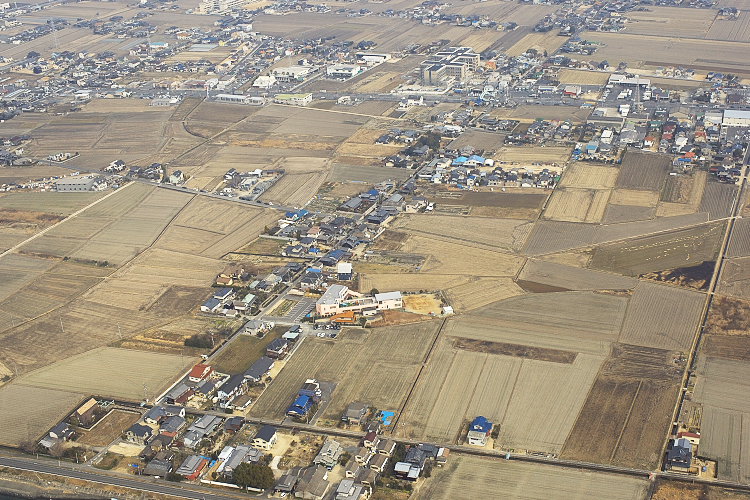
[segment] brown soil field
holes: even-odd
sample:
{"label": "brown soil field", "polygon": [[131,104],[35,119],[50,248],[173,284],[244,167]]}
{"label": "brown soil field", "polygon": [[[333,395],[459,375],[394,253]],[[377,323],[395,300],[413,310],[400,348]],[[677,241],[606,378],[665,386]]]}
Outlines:
{"label": "brown soil field", "polygon": [[261,195],[260,199],[263,201],[272,201],[275,203],[301,207],[306,205],[314,196],[326,178],[327,174],[324,170],[320,172],[294,175],[285,175],[279,180],[274,185]]}
{"label": "brown soil field", "polygon": [[747,301],[719,295],[715,295],[712,300],[705,326],[705,332],[717,335],[750,335],[750,302]]}
{"label": "brown soil field", "polygon": [[544,203],[550,192],[541,192],[537,191],[523,190],[504,192],[464,192],[444,191],[440,190],[435,193],[434,200],[436,204],[465,205],[473,207],[492,207],[513,208],[536,209],[540,208]]}
{"label": "brown soil field", "polygon": [[425,235],[437,239],[468,244],[474,247],[492,250],[498,249],[510,252],[515,252],[521,249],[532,228],[532,224],[514,219],[473,219],[469,222],[465,217],[437,215],[416,214],[399,217],[393,224],[391,228],[414,235]]}
{"label": "brown soil field", "polygon": [[667,434],[679,386],[679,381],[667,382],[644,380],[634,380],[604,375],[599,375],[594,384],[561,453],[561,458],[601,463],[608,463],[629,467],[654,469],[661,460],[660,453],[664,438]]}
{"label": "brown soil field", "polygon": [[460,149],[467,146],[471,146],[478,150],[483,150],[485,155],[489,155],[501,148],[506,135],[495,132],[488,132],[476,130],[467,130],[458,137],[449,143],[447,147],[454,149]]}
{"label": "brown soil field", "polygon": [[339,182],[355,181],[359,181],[367,183],[375,183],[387,180],[402,180],[410,176],[411,172],[405,169],[393,167],[366,166],[333,161],[333,167],[329,174],[328,180]]}
{"label": "brown soil field", "polygon": [[656,487],[650,500],[746,500],[750,497],[747,493],[734,490],[730,490],[705,484],[692,484],[673,481],[665,481],[657,479]]}
{"label": "brown soil field", "polygon": [[397,251],[401,249],[406,242],[409,236],[406,233],[390,229],[386,229],[370,247],[373,250]]}
{"label": "brown soil field", "polygon": [[528,165],[540,163],[547,164],[556,164],[563,165],[570,157],[570,148],[553,146],[549,147],[523,146],[504,146],[497,149],[493,157],[496,161],[514,164],[523,164]]}
{"label": "brown soil field", "polygon": [[322,418],[338,422],[345,407],[353,401],[362,401],[381,409],[398,410],[402,405],[423,361],[428,348],[441,322],[430,321],[403,326],[386,327],[360,334],[342,333],[336,341],[306,338],[274,381],[256,402],[250,415],[273,419],[281,419],[285,408],[289,405],[302,383],[309,378],[338,383],[331,402]]}
{"label": "brown soil field", "polygon": [[716,13],[712,10],[664,7],[652,7],[645,11],[635,11],[628,14],[628,21],[625,33],[652,35],[657,33],[662,36],[694,38],[699,39],[705,38],[716,17]]}
{"label": "brown soil field", "polygon": [[[739,19],[733,20],[716,19],[707,33],[706,38],[711,39],[724,40],[740,42],[750,42],[750,17],[746,14],[741,14]],[[746,3],[739,6],[746,8]]]}
{"label": "brown soil field", "polygon": [[739,257],[737,258],[727,259],[721,273],[720,280],[718,286],[718,292],[722,294],[744,299],[750,299],[750,257]]}
{"label": "brown soil field", "polygon": [[605,289],[622,290],[634,288],[637,283],[636,279],[615,274],[569,266],[557,263],[529,259],[519,275],[519,279],[550,286],[573,290],[600,290]]}
{"label": "brown soil field", "polygon": [[442,314],[441,303],[440,298],[433,294],[417,294],[413,295],[407,295],[403,297],[404,311],[422,314],[438,315]]}
{"label": "brown soil field", "polygon": [[531,464],[518,461],[509,461],[463,455],[452,456],[447,466],[434,470],[431,476],[419,490],[418,497],[439,500],[450,500],[460,498],[471,498],[484,499],[495,498],[498,491],[509,492],[517,492],[527,500],[564,500],[578,498],[606,498],[612,500],[639,500],[645,497],[648,487],[646,480],[619,475],[603,474],[537,464]]}
{"label": "brown soil field", "polygon": [[729,244],[726,253],[728,258],[743,257],[750,256],[750,219],[744,218],[735,220],[734,226]]}
{"label": "brown soil field", "polygon": [[722,223],[701,225],[655,235],[629,239],[625,242],[615,243],[599,246],[594,250],[591,267],[633,276],[651,272],[694,265],[715,259],[724,229]]}
{"label": "brown soil field", "polygon": [[750,338],[746,335],[739,336],[715,334],[706,336],[701,347],[701,352],[705,355],[709,357],[743,361],[750,359]]}
{"label": "brown soil field", "polygon": [[615,168],[605,166],[595,165],[580,162],[574,164],[565,170],[564,174],[560,183],[560,187],[572,187],[584,189],[605,189],[614,187],[619,171]]}
{"label": "brown soil field", "polygon": [[450,304],[459,312],[464,312],[474,310],[495,302],[520,295],[524,293],[523,289],[513,282],[511,278],[476,278],[466,283],[460,284],[447,289],[446,292]]}
{"label": "brown soil field", "polygon": [[668,173],[671,168],[671,157],[667,155],[628,150],[624,155],[616,185],[620,188],[650,190],[660,192],[665,184]]}
{"label": "brown soil field", "polygon": [[[584,123],[591,112],[591,108],[582,108],[567,106],[521,105],[511,109],[497,109],[490,112],[492,116],[504,119],[513,119],[518,120],[522,123],[531,123],[539,118],[550,120],[569,120],[574,123]],[[536,161],[561,163],[570,158],[570,148],[552,147],[557,151],[554,155],[550,152],[545,153],[550,147],[513,147],[509,146],[506,151],[514,153],[506,158],[500,158],[506,161],[516,161],[527,164]],[[538,156],[541,160],[533,160]],[[524,148],[528,153],[523,153]]]}
{"label": "brown soil field", "polygon": [[499,355],[503,355],[527,359],[568,364],[572,364],[577,356],[577,352],[532,347],[519,344],[513,344],[478,340],[458,337],[452,338],[454,348],[475,352]]}
{"label": "brown soil field", "polygon": [[605,85],[608,81],[610,73],[604,72],[579,70],[564,68],[558,72],[558,80],[563,84],[596,85]]}
{"label": "brown soil field", "polygon": [[120,436],[141,417],[140,413],[114,409],[91,430],[84,433],[76,442],[80,444],[97,447],[103,446],[107,446]]}
{"label": "brown soil field", "polygon": [[652,207],[650,208],[656,207],[659,200],[659,193],[652,191],[621,189],[615,189],[612,193],[610,200],[610,203],[617,205],[635,206]]}
{"label": "brown soil field", "polygon": [[731,207],[738,188],[734,184],[730,184],[708,181],[705,186],[703,196],[700,203],[699,211],[708,213],[710,220],[718,219],[728,217],[731,211]]}
{"label": "brown soil field", "polygon": [[619,341],[625,343],[663,349],[687,351],[690,347],[697,328],[706,298],[702,293],[669,286],[641,282],[636,287],[628,306]]}
{"label": "brown soil field", "polygon": [[640,278],[669,284],[684,288],[702,291],[707,290],[715,268],[715,261],[706,261],[698,265],[657,272],[646,273],[639,276]]}
{"label": "brown soil field", "polygon": [[184,370],[188,368],[195,360],[169,354],[142,352],[131,350],[104,347],[92,350],[23,375],[17,379],[16,384],[20,385],[65,391],[77,391],[109,397],[139,400],[144,397],[144,384],[149,399],[156,397]]}
{"label": "brown soil field", "polygon": [[561,37],[557,36],[558,30],[553,30],[546,33],[531,33],[526,35],[514,45],[506,50],[507,56],[517,56],[522,54],[529,49],[535,49],[541,53],[545,51],[551,54],[558,50],[564,43],[560,41]]}
{"label": "brown soil field", "polygon": [[84,400],[84,394],[41,388],[24,386],[14,383],[0,387],[0,406],[5,410],[0,413],[0,443],[11,446],[16,446],[24,442],[34,441],[40,438],[64,416]]}
{"label": "brown soil field", "polygon": [[[17,193],[8,193],[0,196],[0,209],[7,211],[15,211],[34,213],[42,213],[60,216],[68,215],[93,202],[107,194],[107,192],[67,193],[47,192],[19,192]],[[104,203],[110,203],[109,199]]]}
{"label": "brown soil field", "polygon": [[[606,224],[612,224],[626,222],[631,222],[645,220],[651,220],[656,216],[657,212],[653,207],[646,207],[627,205],[615,205],[610,202],[606,208],[602,222]],[[682,210],[677,213],[689,213],[689,210],[683,211]]]}
{"label": "brown soil field", "polygon": [[571,188],[559,188],[554,191],[542,216],[547,219],[571,222],[584,222],[593,223],[601,221],[610,195],[610,190],[594,190]]}

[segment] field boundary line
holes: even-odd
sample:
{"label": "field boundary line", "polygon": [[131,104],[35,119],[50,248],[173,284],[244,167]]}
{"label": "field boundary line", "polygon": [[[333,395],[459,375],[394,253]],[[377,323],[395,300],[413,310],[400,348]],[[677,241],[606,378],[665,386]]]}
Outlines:
{"label": "field boundary line", "polygon": [[394,422],[391,431],[393,435],[401,418],[415,389],[425,369],[431,355],[449,318],[445,318],[438,329],[434,338],[422,362],[418,373],[404,401]]}
{"label": "field boundary line", "polygon": [[25,240],[19,243],[0,254],[0,258],[12,253],[19,249],[19,248],[45,234],[49,231],[61,224],[80,215],[81,213],[133,184],[129,183],[111,192],[69,215],[65,218],[50,226],[31,236]]}
{"label": "field boundary line", "polygon": [[629,409],[623,422],[623,424],[616,443],[612,448],[612,452],[609,459],[610,463],[614,460],[614,457],[620,444],[621,440],[623,436],[633,409],[638,395],[642,386],[643,381],[639,380],[637,388],[634,395]]}

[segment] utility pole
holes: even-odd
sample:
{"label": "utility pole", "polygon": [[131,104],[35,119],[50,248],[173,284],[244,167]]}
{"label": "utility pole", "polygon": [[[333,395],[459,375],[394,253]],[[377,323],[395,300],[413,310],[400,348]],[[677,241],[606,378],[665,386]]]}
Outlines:
{"label": "utility pole", "polygon": [[61,330],[63,334],[65,333],[63,323],[61,315],[60,318],[60,322]]}

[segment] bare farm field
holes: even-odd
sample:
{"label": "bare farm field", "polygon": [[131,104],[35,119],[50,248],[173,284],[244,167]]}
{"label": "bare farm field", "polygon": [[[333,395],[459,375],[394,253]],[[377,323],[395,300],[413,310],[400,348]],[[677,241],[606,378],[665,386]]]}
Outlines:
{"label": "bare farm field", "polygon": [[617,341],[629,298],[625,295],[600,293],[585,291],[571,291],[522,295],[498,301],[464,315],[449,320],[444,329],[445,335],[497,342],[526,345],[534,347],[573,351],[597,355],[606,355],[609,351],[609,343]]}
{"label": "bare farm field", "polygon": [[601,190],[570,188],[559,188],[554,191],[544,212],[543,217],[547,219],[562,221],[596,223],[602,220],[610,195],[610,190]]}
{"label": "bare farm field", "polygon": [[64,216],[68,215],[93,202],[105,195],[106,192],[68,193],[46,192],[18,192],[0,195],[0,209],[24,211],[34,211]]}
{"label": "bare farm field", "polygon": [[287,361],[286,365],[274,381],[258,400],[251,411],[251,415],[271,419],[284,417],[284,409],[290,404],[301,385],[307,378],[315,378],[322,381],[338,381],[332,401],[322,418],[335,422],[339,421],[341,412],[353,401],[362,401],[381,409],[398,410],[402,405],[423,361],[428,348],[434,338],[440,322],[430,321],[404,326],[384,327],[362,333],[344,333],[335,341],[320,340],[316,338],[308,338]]}
{"label": "bare farm field", "polygon": [[115,409],[107,415],[92,429],[88,431],[75,442],[90,446],[107,446],[120,436],[141,417],[140,413]]}
{"label": "bare farm field", "polygon": [[654,191],[625,189],[615,189],[610,199],[610,203],[618,205],[647,207],[652,208],[656,207],[659,200],[659,193]]}
{"label": "bare farm field", "polygon": [[104,347],[92,350],[29,373],[22,376],[16,381],[16,385],[36,387],[64,391],[76,391],[107,397],[141,400],[144,396],[144,384],[149,398],[157,397],[182,371],[187,369],[195,360],[176,355]]}
{"label": "bare farm field", "polygon": [[710,220],[714,220],[729,217],[733,201],[738,189],[734,184],[729,184],[710,181],[706,183],[699,209],[702,212],[708,212]]}
{"label": "bare farm field", "polygon": [[750,299],[750,257],[739,257],[726,260],[719,279],[718,291],[723,294],[745,299]]}
{"label": "bare farm field", "polygon": [[671,351],[618,344],[614,344],[611,355],[605,363],[567,440],[561,454],[562,458],[648,469],[656,467],[660,460],[660,450],[671,421],[671,413],[676,400],[682,367],[673,364]]}
{"label": "bare farm field", "polygon": [[529,49],[535,49],[541,53],[545,51],[549,53],[553,53],[559,49],[564,43],[560,43],[560,38],[557,34],[558,30],[554,30],[544,33],[530,33],[526,35],[514,45],[506,50],[507,56],[517,56],[522,54]]}
{"label": "bare farm field", "polygon": [[558,78],[562,84],[595,85],[605,85],[608,81],[610,73],[604,72],[579,70],[566,68],[562,68],[558,73]]}
{"label": "bare farm field", "polygon": [[646,273],[691,266],[715,259],[724,227],[721,223],[700,225],[654,235],[635,238],[626,241],[599,246],[594,251],[590,267],[635,276]]}
{"label": "bare farm field", "polygon": [[449,242],[457,242],[469,244],[475,247],[492,250],[497,249],[512,252],[516,252],[522,248],[532,227],[530,223],[514,219],[474,219],[468,220],[464,217],[458,216],[416,214],[399,218],[391,228],[415,235],[425,235],[438,239],[444,239]]}
{"label": "bare farm field", "polygon": [[[738,19],[734,20],[716,19],[709,30],[706,36],[707,39],[725,40],[739,42],[750,42],[750,18],[745,11]],[[740,6],[746,8],[747,4]]]}
{"label": "bare farm field", "polygon": [[519,280],[570,290],[625,290],[634,288],[638,283],[636,279],[615,274],[576,267],[550,262],[529,259],[519,275]]}
{"label": "bare farm field", "polygon": [[671,167],[671,157],[666,155],[642,152],[627,151],[623,158],[616,184],[617,188],[649,190],[660,192],[665,184],[668,173]]}
{"label": "bare farm field", "polygon": [[264,201],[272,201],[279,204],[285,204],[293,206],[305,206],[313,197],[325,180],[327,175],[327,171],[320,171],[316,172],[299,174],[286,174],[269,189],[261,195],[260,199]]}
{"label": "bare farm field", "polygon": [[560,187],[567,187],[585,189],[606,189],[614,187],[618,176],[619,170],[613,167],[589,164],[581,162],[578,162],[566,169],[560,183]]}
{"label": "bare farm field", "polygon": [[11,446],[16,446],[24,442],[34,441],[39,438],[58,422],[63,415],[72,410],[83,400],[85,394],[35,387],[31,387],[14,384],[0,388],[0,407],[4,409],[0,414],[0,443]]}
{"label": "bare farm field", "polygon": [[[641,221],[650,220],[654,218],[657,212],[656,208],[640,206],[632,205],[618,205],[610,202],[606,208],[602,222],[606,224],[613,224],[627,222]],[[685,213],[689,211],[681,211],[678,213]]]}
{"label": "bare farm field", "polygon": [[663,36],[669,36],[701,39],[706,37],[716,17],[716,13],[712,10],[706,9],[676,8],[670,7],[651,7],[645,11],[636,11],[629,14],[626,33],[652,35],[657,33]]}
{"label": "bare farm field", "polygon": [[497,161],[515,164],[522,164],[531,165],[532,163],[553,164],[563,165],[570,157],[570,149],[565,147],[535,147],[513,146],[504,146],[497,149],[493,157]]}
{"label": "bare farm field", "polygon": [[464,424],[480,414],[499,424],[501,432],[494,446],[506,449],[522,449],[557,453],[562,445],[561,437],[567,434],[584,400],[588,387],[595,377],[603,357],[578,355],[572,363],[559,363],[512,356],[498,355],[457,348],[450,339],[443,339],[432,355],[425,372],[417,385],[403,417],[404,427],[398,431],[403,435],[411,438],[458,442]]}
{"label": "bare farm field", "polygon": [[691,346],[706,298],[703,293],[657,284],[642,282],[637,285],[629,303],[619,342],[648,347],[688,352]]}
{"label": "bare farm field", "polygon": [[493,498],[500,490],[511,496],[520,496],[528,500],[582,500],[588,498],[607,498],[611,500],[639,500],[645,497],[648,485],[645,480],[623,476],[587,472],[571,469],[469,456],[456,456],[447,467],[436,470],[420,492],[420,497],[438,500],[449,500],[457,498]]}

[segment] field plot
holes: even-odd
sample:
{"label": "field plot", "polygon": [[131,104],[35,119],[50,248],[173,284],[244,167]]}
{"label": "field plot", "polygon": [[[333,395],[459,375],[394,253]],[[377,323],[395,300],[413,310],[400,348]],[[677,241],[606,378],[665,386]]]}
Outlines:
{"label": "field plot", "polygon": [[17,385],[27,386],[64,391],[76,391],[109,397],[139,400],[144,397],[144,384],[149,398],[157,397],[181,372],[196,360],[175,355],[145,352],[123,349],[105,347],[92,350],[29,373],[16,380]]}
{"label": "field plot", "polygon": [[447,467],[436,470],[420,491],[420,497],[438,500],[450,500],[458,498],[494,498],[500,490],[509,496],[531,500],[584,500],[588,498],[606,498],[610,500],[639,500],[645,497],[648,485],[645,480],[619,475],[614,475],[511,461],[506,461],[468,456],[456,456]]}
{"label": "field plot", "polygon": [[36,258],[30,256],[14,254],[9,254],[0,258],[0,280],[3,284],[0,294],[0,300],[3,300],[12,295],[19,290],[49,269],[54,265],[54,262],[49,260]]}
{"label": "field plot", "polygon": [[605,85],[608,81],[609,77],[611,73],[594,71],[576,70],[575,69],[563,68],[558,73],[558,79],[563,84],[596,85]]}
{"label": "field plot", "polygon": [[347,164],[334,161],[333,166],[329,174],[328,180],[339,182],[353,182],[376,183],[386,180],[402,180],[407,178],[412,174],[409,170],[400,168]]}
{"label": "field plot", "polygon": [[619,342],[662,349],[687,351],[692,343],[706,298],[703,293],[651,283],[642,282],[637,285],[629,303]]}
{"label": "field plot", "polygon": [[511,278],[473,278],[472,281],[449,288],[445,290],[450,303],[458,312],[465,312],[480,308],[497,301],[524,294],[525,293],[523,289],[513,282]]}
{"label": "field plot", "polygon": [[107,446],[120,436],[141,417],[140,413],[116,409],[112,411],[91,430],[86,432],[83,436],[76,440],[77,443],[93,446]]}
{"label": "field plot", "polygon": [[515,57],[522,54],[529,49],[535,49],[541,53],[545,51],[549,53],[554,53],[565,43],[560,41],[561,37],[557,36],[559,30],[553,30],[545,33],[530,33],[526,35],[520,40],[512,46],[506,50],[506,55]]}
{"label": "field plot", "polygon": [[[740,42],[750,42],[750,17],[745,10],[737,20],[730,20],[716,19],[709,30],[706,36],[707,39],[712,39],[733,41]],[[746,2],[742,7],[747,8]]]}
{"label": "field plot", "polygon": [[[736,490],[718,487],[705,484],[682,483],[674,481],[666,481],[657,479],[656,483],[656,487],[651,498],[653,500],[746,500],[750,497],[747,493]],[[719,4],[725,3],[721,0]]]}
{"label": "field plot", "polygon": [[503,146],[497,150],[493,158],[497,161],[502,161],[510,163],[531,164],[535,162],[549,164],[564,164],[570,157],[570,148],[553,146],[547,147]]}
{"label": "field plot", "polygon": [[233,340],[229,347],[223,350],[219,356],[212,360],[212,365],[217,372],[228,374],[234,374],[243,372],[258,359],[265,354],[267,345],[275,339],[279,338],[289,328],[282,326],[275,328],[261,339],[255,336],[247,335],[240,335],[237,339]]}
{"label": "field plot", "polygon": [[501,431],[495,444],[506,449],[523,449],[557,453],[583,402],[588,387],[595,377],[604,356],[577,355],[572,363],[543,361],[516,356],[499,355],[456,347],[452,338],[443,338],[437,347],[407,406],[402,421],[405,427],[400,430],[401,434],[412,438],[456,442],[464,424],[478,415],[483,415],[500,425]]}
{"label": "field plot", "polygon": [[520,280],[571,290],[602,290],[607,289],[618,290],[633,289],[638,282],[635,278],[630,278],[615,274],[569,266],[557,263],[528,259],[519,276]]}
{"label": "field plot", "polygon": [[600,190],[569,188],[559,188],[554,191],[544,212],[544,218],[561,221],[595,223],[601,221],[610,195],[610,190]]}
{"label": "field plot", "polygon": [[726,254],[728,258],[745,257],[750,256],[750,219],[743,218],[735,220],[735,222],[728,248]]}
{"label": "field plot", "polygon": [[659,200],[659,192],[650,191],[625,189],[615,189],[610,199],[610,203],[617,205],[634,206],[638,206],[655,208]]}
{"label": "field plot", "polygon": [[[539,118],[550,120],[568,120],[574,123],[584,123],[591,112],[591,108],[582,108],[570,106],[550,106],[526,104],[510,109],[497,109],[490,112],[491,116],[503,119],[514,119],[524,123],[531,123]],[[529,155],[536,154],[543,158],[542,162],[555,162],[552,154],[544,152],[549,149],[558,150],[554,157],[565,161],[570,158],[570,148],[562,147],[540,147],[508,146],[508,150],[520,152],[524,149],[533,152],[516,161],[531,162],[535,161]],[[515,161],[509,159],[504,161]],[[565,150],[566,154],[561,150]]]}
{"label": "field plot", "polygon": [[560,187],[571,187],[585,189],[605,189],[614,187],[618,176],[619,170],[615,168],[578,162],[566,169],[564,174],[560,183]]}
{"label": "field plot", "polygon": [[663,36],[683,37],[700,39],[705,38],[716,16],[714,10],[704,9],[678,8],[667,7],[649,7],[648,11],[635,11],[628,14],[629,21],[625,32],[628,33],[652,35],[657,33]]}
{"label": "field plot", "polygon": [[[724,229],[723,223],[705,224],[649,236],[638,237],[621,242],[602,245],[594,250],[591,267],[633,276],[637,276],[645,273],[692,266],[715,259]],[[646,229],[646,223],[642,223],[642,229]]]}
{"label": "field plot", "polygon": [[749,74],[746,65],[747,44],[727,41],[706,40],[630,34],[597,32],[589,34],[587,39],[603,44],[589,60],[613,60],[626,62],[632,67],[643,65],[655,66],[678,65],[701,69],[744,74]]}
{"label": "field plot", "polygon": [[674,365],[672,351],[620,344],[614,344],[611,355],[602,368],[593,386],[562,451],[561,458],[651,469],[660,462],[659,452],[671,421],[671,413],[677,396],[682,367]]}
{"label": "field plot", "polygon": [[660,192],[664,185],[669,171],[671,167],[671,157],[667,155],[643,152],[627,151],[623,158],[616,184],[618,188],[650,190]]}
{"label": "field plot", "polygon": [[718,290],[720,293],[746,299],[750,299],[750,257],[739,257],[726,260],[719,279]]}
{"label": "field plot", "polygon": [[709,181],[706,184],[700,204],[699,211],[708,213],[710,220],[714,220],[730,216],[732,204],[738,188],[736,185]]}
{"label": "field plot", "polygon": [[602,222],[606,224],[610,224],[646,220],[650,220],[654,218],[656,214],[656,208],[648,207],[625,205],[617,205],[611,203],[607,205]]}
{"label": "field plot", "polygon": [[628,297],[624,296],[583,291],[571,291],[524,295],[502,300],[449,320],[444,329],[445,335],[497,342],[520,344],[542,348],[565,350],[604,356],[609,352],[609,343],[617,340],[625,313]]}
{"label": "field plot", "polygon": [[35,211],[65,216],[70,214],[106,195],[106,192],[65,193],[48,192],[19,192],[15,193],[8,193],[0,196],[0,208],[5,209],[10,209],[22,211]]}
{"label": "field plot", "polygon": [[337,382],[332,401],[322,418],[335,422],[339,422],[341,413],[352,401],[363,401],[381,409],[399,410],[418,372],[419,368],[441,322],[430,321],[404,326],[384,327],[362,333],[345,332],[335,341],[326,341],[315,338],[307,338],[290,359],[275,380],[257,401],[251,411],[251,415],[267,418],[281,418],[301,385],[308,377],[324,381]]}
{"label": "field plot", "polygon": [[750,465],[745,449],[750,443],[750,404],[745,396],[749,388],[750,364],[744,361],[702,357],[699,361],[698,376],[693,399],[703,404],[703,414],[700,431],[705,438],[701,443],[701,455],[718,461],[718,478],[747,483],[750,479]]}
{"label": "field plot", "polygon": [[323,183],[328,173],[328,161],[320,158],[297,158],[293,159],[287,158],[278,165],[284,169],[293,160],[304,162],[303,168],[293,168],[280,179],[270,188],[261,195],[260,199],[264,201],[272,201],[278,204],[284,204],[290,206],[305,206],[314,196]]}
{"label": "field plot", "polygon": [[[420,272],[440,274],[461,274],[487,276],[514,276],[523,264],[523,258],[515,255],[475,247],[473,244],[446,240],[430,236],[431,237],[413,235],[407,241],[403,248],[404,252],[425,256],[426,260],[420,268]],[[477,268],[477,263],[482,263],[481,267]]]}
{"label": "field plot", "polygon": [[527,241],[524,253],[531,255],[540,255],[589,246],[596,242],[597,227],[592,224],[585,224],[545,220],[535,223],[534,227]]}
{"label": "field plot", "polygon": [[0,443],[4,445],[16,446],[25,441],[33,441],[39,438],[58,422],[68,412],[74,409],[84,398],[84,394],[34,387],[23,386],[16,384],[11,384],[0,388],[0,407],[4,409],[0,413]]}
{"label": "field plot", "polygon": [[467,146],[471,146],[479,150],[483,150],[487,152],[497,151],[502,145],[505,138],[505,134],[481,131],[472,129],[464,132],[457,138],[451,141],[448,146],[453,149],[460,149]]}
{"label": "field plot", "polygon": [[415,214],[417,215],[407,215],[398,219],[391,227],[410,234],[420,234],[450,241],[472,244],[480,248],[499,249],[513,252],[521,249],[532,228],[532,224],[515,219],[471,219],[471,223],[464,217],[456,216]]}

